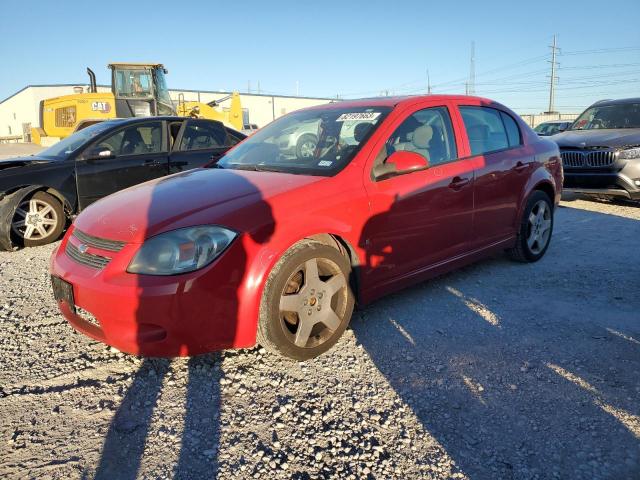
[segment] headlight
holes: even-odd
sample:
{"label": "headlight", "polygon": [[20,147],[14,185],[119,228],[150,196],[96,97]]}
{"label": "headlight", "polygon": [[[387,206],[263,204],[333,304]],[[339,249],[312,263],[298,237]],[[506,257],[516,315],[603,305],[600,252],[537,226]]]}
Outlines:
{"label": "headlight", "polygon": [[631,159],[640,158],[640,147],[634,147],[636,148],[632,148],[620,151],[619,154],[618,158],[621,159]]}
{"label": "headlight", "polygon": [[180,229],[158,235],[146,240],[127,268],[128,273],[155,275],[174,275],[193,271],[201,268],[209,264],[226,249],[236,236],[236,232],[217,226],[199,226]]}

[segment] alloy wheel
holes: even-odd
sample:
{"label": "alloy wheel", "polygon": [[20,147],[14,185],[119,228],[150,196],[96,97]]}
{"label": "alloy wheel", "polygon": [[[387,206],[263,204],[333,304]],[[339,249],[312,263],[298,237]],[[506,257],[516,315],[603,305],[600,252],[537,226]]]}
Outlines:
{"label": "alloy wheel", "polygon": [[348,296],[347,279],[337,264],[327,258],[312,258],[297,268],[290,276],[281,295],[279,304],[280,322],[285,334],[292,343],[301,348],[310,348],[315,347],[327,341],[343,322],[345,317]]}
{"label": "alloy wheel", "polygon": [[21,203],[16,210],[12,224],[12,230],[18,235],[26,240],[41,240],[50,236],[55,230],[58,223],[58,216],[52,205],[40,199],[36,199],[32,198]]}
{"label": "alloy wheel", "polygon": [[551,230],[551,211],[547,203],[543,200],[539,200],[532,209],[528,219],[528,227],[527,244],[531,252],[536,255],[543,251],[549,242]]}

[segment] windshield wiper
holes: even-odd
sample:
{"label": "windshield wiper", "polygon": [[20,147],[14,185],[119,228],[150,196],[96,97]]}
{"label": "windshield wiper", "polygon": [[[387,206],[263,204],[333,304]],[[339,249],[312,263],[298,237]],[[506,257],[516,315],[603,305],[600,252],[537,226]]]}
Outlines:
{"label": "windshield wiper", "polygon": [[284,170],[260,164],[243,164],[233,163],[231,164],[227,164],[227,168],[241,170],[253,171],[262,172],[278,172],[282,173]]}

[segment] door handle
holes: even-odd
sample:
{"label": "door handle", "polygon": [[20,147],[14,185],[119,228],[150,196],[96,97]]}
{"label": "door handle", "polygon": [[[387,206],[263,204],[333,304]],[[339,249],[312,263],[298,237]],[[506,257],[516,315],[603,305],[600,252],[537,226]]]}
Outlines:
{"label": "door handle", "polygon": [[464,178],[457,176],[455,177],[454,177],[449,185],[449,188],[456,190],[458,190],[464,187],[470,183],[470,179],[468,178]]}
{"label": "door handle", "polygon": [[523,171],[528,168],[528,164],[521,162],[523,161],[518,161],[515,166],[514,169],[519,172]]}
{"label": "door handle", "polygon": [[148,159],[144,161],[144,165],[149,166],[157,166],[162,164],[155,159]]}

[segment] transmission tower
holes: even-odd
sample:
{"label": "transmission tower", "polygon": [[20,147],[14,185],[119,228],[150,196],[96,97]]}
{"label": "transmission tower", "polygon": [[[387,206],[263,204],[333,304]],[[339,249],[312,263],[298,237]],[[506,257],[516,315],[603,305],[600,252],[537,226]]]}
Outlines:
{"label": "transmission tower", "polygon": [[475,95],[475,41],[472,41],[471,44],[470,68],[469,80],[467,88],[467,95]]}
{"label": "transmission tower", "polygon": [[557,68],[557,63],[556,56],[558,51],[561,50],[557,47],[556,38],[556,34],[553,37],[553,43],[550,47],[552,52],[551,63],[550,87],[549,94],[549,100],[548,113],[555,113],[554,103],[555,101],[555,88],[558,78],[556,74]]}

